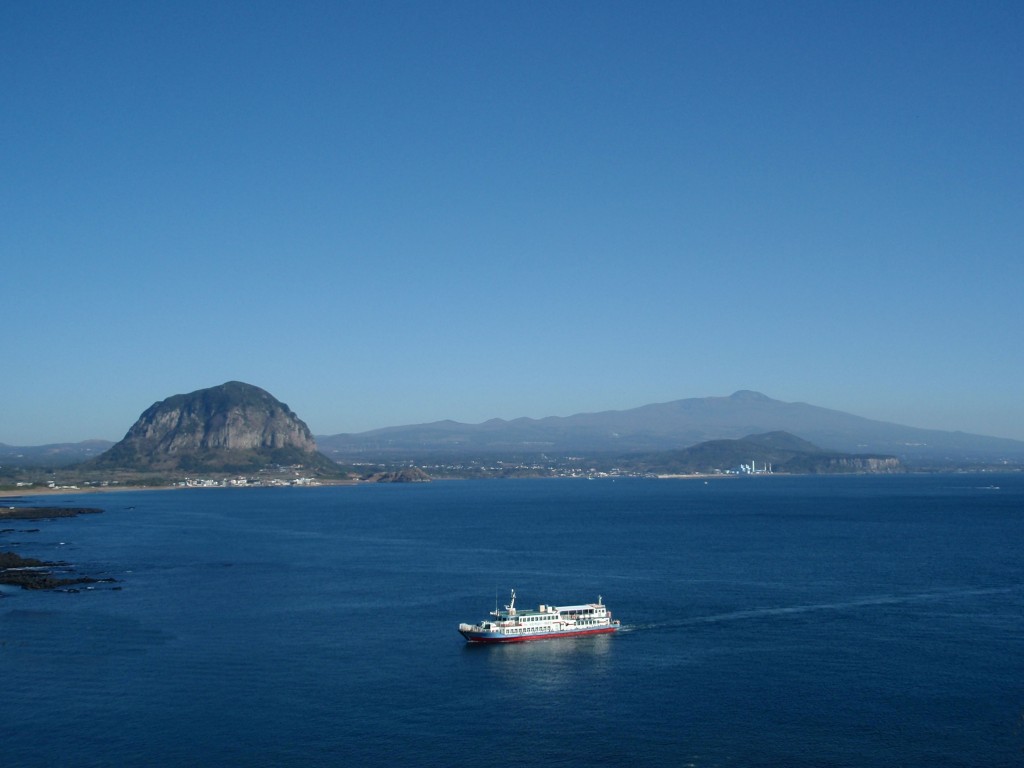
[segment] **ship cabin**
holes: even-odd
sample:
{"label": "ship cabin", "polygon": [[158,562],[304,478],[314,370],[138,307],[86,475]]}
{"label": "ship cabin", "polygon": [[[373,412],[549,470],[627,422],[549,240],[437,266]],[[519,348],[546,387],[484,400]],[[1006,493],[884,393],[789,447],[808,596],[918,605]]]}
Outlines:
{"label": "ship cabin", "polygon": [[491,618],[481,621],[478,625],[460,624],[459,629],[470,640],[474,639],[471,635],[475,633],[486,633],[492,637],[503,636],[511,640],[518,635],[524,639],[529,637],[614,631],[618,628],[620,622],[614,621],[600,595],[596,603],[563,606],[539,605],[537,609],[518,610],[515,606],[515,593],[513,589],[510,603],[504,609],[491,611]]}
{"label": "ship cabin", "polygon": [[563,606],[555,609],[561,618],[569,620],[575,620],[593,618],[603,618],[607,617],[607,609],[601,602],[594,604],[590,604],[571,606]]}
{"label": "ship cabin", "polygon": [[[565,606],[551,606],[542,604],[535,610],[530,609],[520,610],[515,608],[515,595],[513,591],[511,603],[502,610],[491,612],[496,619],[493,628],[504,626],[520,626],[529,629],[543,629],[556,622],[564,625],[569,623],[591,625],[607,621],[610,616],[600,596],[597,603]],[[491,622],[482,623],[482,629],[492,629]]]}

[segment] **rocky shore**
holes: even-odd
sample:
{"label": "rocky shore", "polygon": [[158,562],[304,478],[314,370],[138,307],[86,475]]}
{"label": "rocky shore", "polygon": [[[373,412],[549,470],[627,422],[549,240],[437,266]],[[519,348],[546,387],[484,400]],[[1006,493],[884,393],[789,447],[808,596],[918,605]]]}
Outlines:
{"label": "rocky shore", "polygon": [[[53,569],[58,568],[68,571],[70,564],[63,562],[51,562],[28,557],[23,557],[13,552],[0,552],[0,584],[10,585],[32,590],[62,589],[71,588],[81,584],[91,584],[103,582],[113,582],[113,579],[99,579],[86,576],[70,575],[55,575]],[[103,512],[96,508],[70,507],[0,507],[0,520],[40,520],[74,516]],[[15,532],[14,528],[0,529],[0,534]],[[37,528],[27,532],[38,532]]]}
{"label": "rocky shore", "polygon": [[114,581],[110,579],[102,580],[91,577],[79,576],[62,577],[55,576],[50,569],[56,567],[67,567],[68,563],[43,561],[33,558],[23,558],[12,552],[0,552],[0,583],[32,590],[56,589],[81,584],[90,584],[102,581]]}
{"label": "rocky shore", "polygon": [[91,514],[103,512],[99,508],[76,507],[13,507],[0,508],[0,520],[8,519],[13,520],[33,520],[48,519],[77,516],[81,514]]}

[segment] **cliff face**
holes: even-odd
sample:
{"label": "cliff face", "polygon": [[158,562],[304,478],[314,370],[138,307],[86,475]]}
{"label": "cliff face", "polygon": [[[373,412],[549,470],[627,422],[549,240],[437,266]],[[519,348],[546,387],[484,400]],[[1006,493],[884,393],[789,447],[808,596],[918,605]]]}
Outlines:
{"label": "cliff face", "polygon": [[96,460],[97,465],[151,470],[240,469],[271,463],[314,463],[327,460],[318,453],[315,441],[308,427],[288,407],[260,388],[240,382],[229,382],[223,385],[183,395],[176,395],[153,405],[144,412],[122,440]]}
{"label": "cliff face", "polygon": [[880,474],[889,474],[902,473],[906,470],[896,457],[870,456],[859,456],[855,455],[847,457],[834,457],[829,459],[823,471],[828,472],[850,472]]}
{"label": "cliff face", "polygon": [[238,382],[230,382],[222,386],[170,398],[148,408],[129,431],[124,439],[155,451],[169,454],[200,450],[257,450],[263,448],[295,448],[303,452],[316,451],[316,444],[307,426],[287,407],[262,389]]}

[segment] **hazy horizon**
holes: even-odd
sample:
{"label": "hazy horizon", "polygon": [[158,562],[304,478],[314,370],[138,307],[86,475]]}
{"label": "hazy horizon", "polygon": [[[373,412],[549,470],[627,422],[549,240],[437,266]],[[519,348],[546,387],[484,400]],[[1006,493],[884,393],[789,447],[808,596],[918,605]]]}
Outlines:
{"label": "hazy horizon", "polygon": [[[306,422],[311,432],[314,436],[329,437],[341,434],[355,434],[393,427],[408,427],[445,421],[449,421],[473,425],[480,424],[493,419],[501,419],[504,417],[492,417],[475,422],[461,422],[456,419],[437,419],[430,422],[414,422],[403,424],[388,424],[348,433],[332,433],[326,432],[316,429],[315,425]],[[36,443],[32,444],[26,443],[11,443],[0,439],[0,444],[29,447],[35,445],[70,443],[83,442],[90,440],[104,440],[116,443],[124,437],[124,433],[116,437],[98,437],[86,438],[82,440],[56,440],[45,443]],[[602,411],[587,412],[581,411],[575,411],[571,413],[555,414],[549,414],[539,417],[514,417],[504,420],[511,421],[520,418],[542,419],[549,417],[561,418],[574,416],[586,413],[598,413]],[[653,405],[658,405],[662,403],[644,403],[625,408],[607,409],[601,409],[604,411],[626,411],[636,408]],[[731,393],[724,395],[711,395],[704,398],[679,398],[676,400],[699,399],[716,398],[727,399],[732,395],[737,393]],[[769,395],[753,390],[742,390],[766,397],[772,400],[778,400]],[[891,422],[905,427],[914,428],[918,428],[917,425],[907,424],[900,422]],[[826,408],[829,410],[840,410],[828,408],[815,403],[805,403],[808,405]],[[983,435],[983,433],[967,433],[974,434],[990,437],[1004,437],[999,435]],[[137,419],[132,421],[124,431],[127,432]],[[300,412],[295,414],[305,422]],[[968,432],[964,430],[949,430],[954,431]],[[850,414],[848,415],[861,416],[861,414]],[[176,395],[190,393],[173,393]],[[284,404],[291,408],[290,404],[286,403]],[[676,401],[665,401],[669,403]],[[922,429],[929,429],[926,426]],[[168,395],[169,398],[174,395]]]}
{"label": "hazy horizon", "polygon": [[1024,102],[1024,6],[1016,3],[610,3],[279,4],[262,2],[85,4],[59,1],[0,5],[0,81],[4,94],[0,250],[5,256],[5,376],[0,383],[0,441],[14,446],[120,438],[146,407],[167,397],[239,379],[265,388],[322,436],[449,419],[465,423],[615,410],[745,389],[902,425],[1024,440],[1020,291],[1024,281]]}

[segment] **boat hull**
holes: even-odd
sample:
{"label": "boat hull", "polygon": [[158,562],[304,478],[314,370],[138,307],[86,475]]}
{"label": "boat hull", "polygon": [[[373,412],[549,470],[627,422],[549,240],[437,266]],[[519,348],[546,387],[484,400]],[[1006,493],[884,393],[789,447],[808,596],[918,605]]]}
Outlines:
{"label": "boat hull", "polygon": [[560,605],[540,604],[537,609],[519,609],[515,608],[516,594],[513,588],[510,601],[501,611],[496,606],[489,618],[475,624],[461,623],[458,628],[460,633],[469,643],[484,644],[496,644],[517,643],[566,637],[607,634],[617,631],[621,626],[620,621],[614,620],[599,594],[597,603],[568,604]]}
{"label": "boat hull", "polygon": [[507,635],[494,632],[483,632],[459,631],[469,643],[490,644],[498,644],[519,643],[531,641],[614,633],[620,628],[616,626],[602,626],[593,628],[531,634]]}

